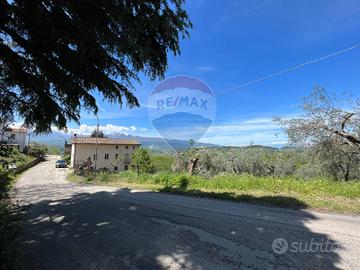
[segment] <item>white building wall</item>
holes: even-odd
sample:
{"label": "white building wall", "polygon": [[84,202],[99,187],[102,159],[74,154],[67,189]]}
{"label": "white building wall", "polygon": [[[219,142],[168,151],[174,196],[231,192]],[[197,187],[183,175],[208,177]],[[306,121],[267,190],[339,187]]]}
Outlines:
{"label": "white building wall", "polygon": [[[112,168],[111,163],[116,162],[117,172],[125,170],[125,165],[129,165],[131,159],[132,153],[140,146],[136,145],[112,145],[98,144],[97,154],[98,158],[96,164],[97,169],[105,168],[110,169]],[[94,161],[96,149],[96,144],[72,144],[71,162],[71,166],[80,164],[90,158],[92,162],[92,167],[94,167]],[[108,159],[104,159],[106,154],[108,155]],[[118,160],[116,161],[116,153],[118,156]],[[128,160],[126,160],[126,153],[128,156]]]}
{"label": "white building wall", "polygon": [[[20,151],[23,151],[25,146],[26,146],[26,132],[10,131],[5,131],[2,137],[2,140],[12,143],[21,145],[20,146]],[[12,138],[13,137],[15,138]]]}

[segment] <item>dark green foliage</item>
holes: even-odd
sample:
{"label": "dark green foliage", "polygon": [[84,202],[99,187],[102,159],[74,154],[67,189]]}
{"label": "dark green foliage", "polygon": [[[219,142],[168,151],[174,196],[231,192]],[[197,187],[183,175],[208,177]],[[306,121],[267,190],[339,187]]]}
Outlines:
{"label": "dark green foliage", "polygon": [[65,155],[61,158],[66,161],[67,165],[69,165],[71,160],[71,156],[69,155]]}
{"label": "dark green foliage", "polygon": [[184,0],[142,0],[112,1],[100,0],[95,2],[87,0],[71,1],[31,0],[16,0],[12,1],[0,0],[0,104],[0,116],[8,114],[12,116],[16,111],[24,120],[26,125],[34,125],[37,132],[50,132],[52,124],[61,129],[65,128],[67,120],[79,121],[81,106],[96,113],[98,109],[93,95],[96,90],[108,101],[122,105],[125,101],[128,106],[140,106],[133,92],[133,81],[139,81],[138,73],[142,72],[152,79],[164,76],[167,66],[167,55],[170,51],[176,55],[180,53],[179,40],[188,36],[188,30],[191,26],[187,13],[183,8]]}
{"label": "dark green foliage", "polygon": [[97,129],[93,130],[93,131],[90,136],[96,138],[96,137],[99,138],[105,138],[105,134],[100,130],[99,131]]}
{"label": "dark green foliage", "polygon": [[188,176],[184,175],[179,175],[172,179],[173,180],[169,183],[173,186],[178,187],[181,189],[186,189],[189,183],[189,181]]}
{"label": "dark green foliage", "polygon": [[151,159],[148,150],[147,150],[143,148],[138,148],[133,154],[132,156],[131,167],[138,175],[144,173],[152,173],[154,172],[154,168],[151,163]]}
{"label": "dark green foliage", "polygon": [[22,153],[20,153],[18,149],[9,147],[5,153],[5,155],[3,151],[0,151],[0,168],[4,168],[2,169],[9,168],[7,167],[11,164],[14,164],[19,167],[20,166],[25,164],[31,161],[32,159],[33,158]]}

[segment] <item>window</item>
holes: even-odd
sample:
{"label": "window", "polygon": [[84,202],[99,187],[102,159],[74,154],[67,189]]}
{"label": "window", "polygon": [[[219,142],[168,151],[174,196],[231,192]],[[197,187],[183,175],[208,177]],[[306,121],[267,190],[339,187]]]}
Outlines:
{"label": "window", "polygon": [[115,154],[115,159],[118,159],[118,154]]}
{"label": "window", "polygon": [[124,168],[126,170],[128,170],[128,165],[125,165]]}
{"label": "window", "polygon": [[125,153],[124,156],[125,161],[128,161],[129,159],[129,154],[127,153]]}
{"label": "window", "polygon": [[116,144],[115,149],[118,149],[118,146]]}
{"label": "window", "polygon": [[96,154],[94,154],[93,159],[96,160],[97,160],[97,158]]}
{"label": "window", "polygon": [[135,146],[131,147],[134,149],[135,149]]}
{"label": "window", "polygon": [[109,159],[109,154],[105,154],[105,158],[106,160]]}
{"label": "window", "polygon": [[115,165],[114,170],[117,171],[118,169],[117,165],[116,167]]}
{"label": "window", "polygon": [[11,134],[10,137],[11,140],[14,140],[16,136],[15,134]]}
{"label": "window", "polygon": [[128,146],[126,146],[126,149],[128,149]]}

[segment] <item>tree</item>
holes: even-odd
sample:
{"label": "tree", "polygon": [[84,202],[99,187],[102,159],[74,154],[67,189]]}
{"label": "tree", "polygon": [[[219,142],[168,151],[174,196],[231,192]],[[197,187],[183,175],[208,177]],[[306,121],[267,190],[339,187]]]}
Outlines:
{"label": "tree", "polygon": [[275,119],[275,121],[283,125],[291,143],[295,144],[308,145],[312,143],[327,141],[331,141],[339,145],[348,145],[356,148],[360,151],[360,100],[339,100],[335,97],[330,97],[323,88],[317,87],[307,99],[306,97],[302,106],[304,113],[300,118],[288,119]]}
{"label": "tree", "polygon": [[106,137],[102,131],[100,129],[99,131],[96,129],[94,129],[90,136],[96,138],[94,137],[102,138],[106,138]]}
{"label": "tree", "polygon": [[131,167],[135,170],[138,175],[142,173],[151,173],[154,171],[153,167],[151,163],[151,159],[149,153],[146,149],[142,148],[139,148],[133,153],[132,158]]}
{"label": "tree", "polygon": [[[339,100],[335,97],[330,97],[323,88],[317,87],[308,98],[305,99],[303,106],[304,113],[300,118],[290,119],[275,119],[275,121],[283,125],[291,143],[304,146],[312,146],[313,153],[312,157],[321,161],[327,173],[338,179],[343,179],[347,181],[351,178],[351,172],[357,171],[360,152],[360,100],[351,99],[345,100]],[[353,174],[357,176],[358,172]]]}
{"label": "tree", "polygon": [[1,96],[0,97],[0,105],[1,103],[0,110],[0,142],[3,141],[4,134],[5,132],[10,126],[14,121],[14,117],[12,112],[6,110],[5,108],[6,108],[10,107],[6,104],[6,100]]}
{"label": "tree", "polygon": [[79,123],[81,107],[97,114],[98,109],[94,95],[95,91],[100,93],[106,101],[133,106],[140,106],[134,94],[133,81],[139,81],[138,75],[140,71],[151,79],[162,78],[167,68],[167,55],[169,51],[176,55],[180,53],[179,39],[189,37],[188,29],[192,27],[187,13],[183,8],[184,0],[141,0],[112,1],[100,0],[95,2],[90,0],[72,1],[66,0],[60,1],[44,0],[40,1],[16,0],[12,1],[0,0],[0,79],[1,113],[17,114],[23,118],[25,125],[35,127],[35,132],[51,132],[51,125],[63,130],[68,120]]}

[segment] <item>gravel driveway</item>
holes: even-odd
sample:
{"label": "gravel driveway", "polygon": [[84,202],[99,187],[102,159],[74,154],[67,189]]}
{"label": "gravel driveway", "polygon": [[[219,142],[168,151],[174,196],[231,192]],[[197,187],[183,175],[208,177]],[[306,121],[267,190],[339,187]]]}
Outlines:
{"label": "gravel driveway", "polygon": [[138,192],[125,189],[106,187],[77,185],[66,181],[67,169],[55,169],[56,156],[49,156],[47,160],[25,172],[16,185],[16,198],[31,206],[24,218],[25,228],[20,240],[20,244],[24,253],[24,261],[25,269],[47,269],[51,270],[82,269],[360,269],[360,217],[323,214],[306,211],[297,211],[214,200],[148,192]]}

